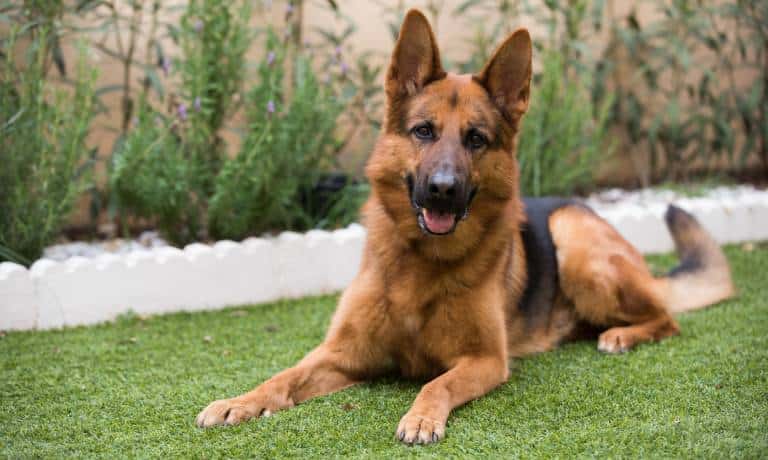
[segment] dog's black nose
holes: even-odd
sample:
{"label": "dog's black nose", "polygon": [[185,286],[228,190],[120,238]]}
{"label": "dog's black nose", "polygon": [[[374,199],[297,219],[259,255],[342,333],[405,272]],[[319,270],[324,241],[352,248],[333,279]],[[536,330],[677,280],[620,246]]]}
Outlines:
{"label": "dog's black nose", "polygon": [[429,177],[428,185],[429,193],[431,198],[442,199],[450,199],[455,195],[456,187],[456,178],[453,174],[439,171]]}

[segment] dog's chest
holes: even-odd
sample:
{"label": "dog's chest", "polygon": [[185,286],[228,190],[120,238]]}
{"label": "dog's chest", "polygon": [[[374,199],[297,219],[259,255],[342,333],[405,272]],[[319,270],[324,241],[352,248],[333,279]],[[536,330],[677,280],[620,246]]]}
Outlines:
{"label": "dog's chest", "polygon": [[424,320],[421,315],[411,313],[411,314],[405,314],[401,320],[401,325],[404,332],[406,336],[416,337],[418,333],[424,324]]}
{"label": "dog's chest", "polygon": [[478,340],[478,322],[482,323],[484,318],[477,314],[478,289],[469,288],[474,285],[459,270],[443,271],[411,261],[412,263],[398,264],[399,270],[389,270],[386,277],[385,301],[387,320],[382,329],[383,335],[389,343],[389,349],[393,358],[403,375],[414,377],[426,377],[445,371],[455,359],[475,347]]}
{"label": "dog's chest", "polygon": [[435,353],[431,348],[429,341],[425,340],[423,336],[417,332],[413,333],[408,333],[403,330],[403,335],[399,341],[398,345],[392,352],[395,364],[402,375],[411,378],[430,378],[443,372],[446,370],[443,357],[440,353]]}
{"label": "dog's chest", "polygon": [[451,326],[445,307],[433,303],[417,309],[407,308],[394,308],[390,310],[390,319],[389,324],[393,340],[391,349],[393,358],[400,371],[404,376],[416,378],[431,377],[445,371],[457,351],[454,346],[461,333],[461,328],[457,331],[455,325]]}

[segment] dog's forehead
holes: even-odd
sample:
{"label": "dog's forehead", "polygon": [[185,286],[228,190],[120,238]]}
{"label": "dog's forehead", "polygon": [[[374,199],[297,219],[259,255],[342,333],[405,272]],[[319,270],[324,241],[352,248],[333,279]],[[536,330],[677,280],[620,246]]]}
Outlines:
{"label": "dog's forehead", "polygon": [[495,109],[485,89],[469,75],[458,75],[449,73],[447,76],[426,86],[422,92],[414,97],[409,105],[409,119],[429,119],[435,122],[448,117],[469,122],[475,120],[491,124],[497,114]]}

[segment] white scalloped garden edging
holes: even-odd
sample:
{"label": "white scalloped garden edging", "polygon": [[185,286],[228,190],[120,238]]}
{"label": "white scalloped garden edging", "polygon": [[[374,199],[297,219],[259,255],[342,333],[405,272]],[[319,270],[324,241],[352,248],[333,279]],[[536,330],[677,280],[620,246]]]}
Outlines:
{"label": "white scalloped garden edging", "polygon": [[[347,228],[331,232],[314,230],[304,234],[285,232],[275,238],[249,238],[242,242],[220,241],[212,246],[196,243],[181,249],[165,247],[122,255],[106,254],[94,258],[74,257],[62,262],[40,259],[29,270],[14,263],[0,263],[0,329],[44,329],[96,323],[113,319],[122,313],[152,314],[222,308],[226,306],[256,303],[340,291],[351,281],[359,267],[365,236],[364,228],[354,223]],[[721,244],[768,239],[768,191],[743,190],[736,194],[721,194],[704,198],[675,200],[675,204],[693,213]],[[644,253],[665,252],[674,249],[663,219],[667,204],[608,204],[589,203],[624,236]]]}
{"label": "white scalloped garden edging", "polygon": [[193,311],[339,291],[351,281],[359,265],[366,231],[359,225],[354,224],[346,228],[331,232],[314,230],[304,234],[285,232],[274,238],[249,238],[242,242],[220,241],[211,246],[197,243],[190,244],[183,249],[165,247],[122,255],[106,254],[93,258],[73,257],[63,262],[42,259],[35,262],[29,270],[14,263],[0,263],[0,329],[43,329],[95,323],[113,319],[122,313],[132,311],[138,314],[155,314],[176,311]]}
{"label": "white scalloped garden edging", "polygon": [[649,203],[623,203],[612,205],[597,204],[589,200],[588,204],[600,215],[617,228],[618,232],[643,253],[662,253],[674,250],[674,244],[664,221],[664,215],[670,203],[691,212],[710,233],[718,243],[725,244],[752,241],[768,240],[768,191],[745,188],[730,189],[720,188],[712,190],[708,196],[700,198],[682,198],[668,199],[663,202],[656,200]]}

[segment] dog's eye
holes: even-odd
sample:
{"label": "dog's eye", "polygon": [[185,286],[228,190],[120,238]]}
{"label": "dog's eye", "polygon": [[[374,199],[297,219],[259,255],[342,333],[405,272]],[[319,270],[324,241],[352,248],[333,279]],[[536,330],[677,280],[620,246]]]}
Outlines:
{"label": "dog's eye", "polygon": [[425,140],[430,140],[434,138],[433,131],[431,125],[427,124],[423,124],[416,127],[412,130],[413,133],[417,138]]}
{"label": "dog's eye", "polygon": [[477,132],[470,132],[467,138],[467,143],[470,148],[475,150],[484,147],[487,143],[485,136]]}

